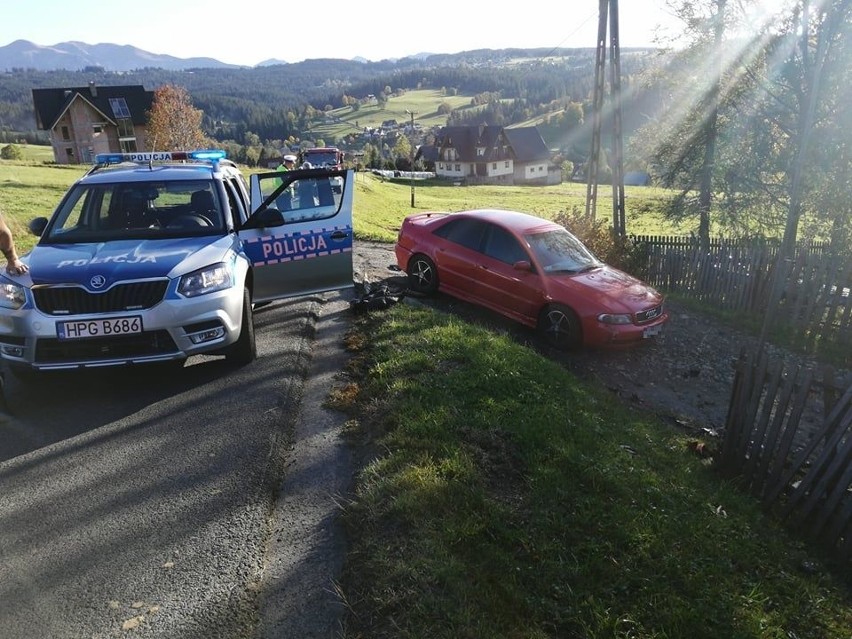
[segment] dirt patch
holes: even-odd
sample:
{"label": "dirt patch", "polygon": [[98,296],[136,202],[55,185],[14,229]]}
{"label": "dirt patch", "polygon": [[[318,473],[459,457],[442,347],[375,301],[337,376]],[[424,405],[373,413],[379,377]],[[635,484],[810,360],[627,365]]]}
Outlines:
{"label": "dirt patch", "polygon": [[[478,307],[438,294],[426,302],[437,308],[509,333],[518,340],[529,343],[579,376],[602,384],[625,402],[655,413],[683,427],[706,432],[721,433],[725,423],[734,376],[734,366],[743,348],[754,348],[758,342],[755,337],[709,317],[691,311],[674,302],[667,303],[671,318],[660,335],[633,348],[621,350],[586,350],[564,353],[540,345],[533,331]],[[391,244],[356,242],[354,261],[356,282],[378,282],[389,277],[401,277],[387,268],[396,262]],[[772,353],[791,365],[800,362],[795,355],[774,348]],[[815,424],[823,418],[817,405],[806,418]]]}

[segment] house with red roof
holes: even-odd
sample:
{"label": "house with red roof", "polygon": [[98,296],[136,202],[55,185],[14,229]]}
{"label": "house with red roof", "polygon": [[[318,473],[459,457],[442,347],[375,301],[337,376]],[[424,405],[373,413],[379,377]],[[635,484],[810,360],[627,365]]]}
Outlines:
{"label": "house with red roof", "polygon": [[511,128],[484,125],[480,126],[450,126],[442,128],[436,136],[435,172],[438,177],[454,180],[463,180],[467,183],[507,184],[557,184],[561,182],[561,169],[551,166],[551,154],[536,127],[523,127]]}

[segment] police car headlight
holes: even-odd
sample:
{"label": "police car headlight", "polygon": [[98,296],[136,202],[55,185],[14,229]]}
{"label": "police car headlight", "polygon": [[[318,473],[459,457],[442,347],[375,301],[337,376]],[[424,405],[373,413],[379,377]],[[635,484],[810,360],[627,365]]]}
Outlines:
{"label": "police car headlight", "polygon": [[15,310],[19,308],[24,304],[26,299],[23,287],[12,282],[0,282],[0,307],[7,308]]}
{"label": "police car headlight", "polygon": [[178,288],[178,292],[186,297],[193,297],[211,293],[227,289],[231,287],[233,282],[230,270],[225,263],[220,263],[203,268],[188,274],[181,277]]}

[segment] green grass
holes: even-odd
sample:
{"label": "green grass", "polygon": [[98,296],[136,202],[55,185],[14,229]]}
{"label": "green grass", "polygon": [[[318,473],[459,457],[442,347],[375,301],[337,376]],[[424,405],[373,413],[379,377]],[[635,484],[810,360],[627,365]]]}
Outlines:
{"label": "green grass", "polygon": [[[400,124],[410,122],[412,111],[415,115],[415,122],[420,123],[425,129],[446,124],[447,116],[438,114],[436,109],[444,101],[453,108],[462,112],[482,108],[470,106],[471,96],[444,96],[439,90],[427,89],[408,91],[397,97],[391,97],[382,109],[376,104],[363,105],[355,112],[349,106],[335,109],[323,114],[303,137],[311,136],[317,139],[336,140],[346,135],[362,132],[365,127],[374,128],[379,127],[384,121],[394,119]],[[326,115],[338,118],[340,122],[326,122]]]}
{"label": "green grass", "polygon": [[[551,219],[558,213],[585,209],[586,188],[584,184],[572,183],[550,186],[491,186],[487,185],[458,187],[433,181],[426,183],[414,182],[415,208],[411,208],[411,185],[402,181],[385,181],[370,173],[362,172],[357,175],[354,220],[356,237],[378,241],[395,241],[398,228],[407,214],[432,210],[457,211],[472,208],[492,208],[515,209]],[[678,225],[666,220],[660,212],[659,202],[667,193],[662,189],[639,187],[625,187],[626,225],[629,234],[688,234],[690,226]],[[597,217],[608,220],[612,218],[612,189],[599,187]]]}
{"label": "green grass", "polygon": [[852,612],[848,584],[822,566],[812,574],[801,569],[809,562],[820,563],[802,544],[761,515],[758,505],[719,477],[690,450],[688,437],[646,415],[623,407],[606,391],[578,380],[556,364],[501,335],[428,309],[402,305],[361,319],[350,337],[353,384],[335,398],[337,407],[351,410],[350,436],[378,453],[359,475],[354,499],[344,508],[350,546],[341,591],[348,606],[345,637],[458,639],[463,638],[787,638],[852,637]]}
{"label": "green grass", "polygon": [[33,217],[50,216],[69,186],[90,167],[75,165],[70,166],[52,165],[45,165],[44,162],[51,161],[53,157],[49,147],[37,147],[33,145],[20,146],[26,155],[23,161],[0,160],[0,212],[4,217],[15,235],[15,241],[19,252],[24,253],[34,245],[36,238],[25,229],[27,224]]}
{"label": "green grass", "polygon": [[23,145],[18,145],[23,153],[23,160],[27,162],[46,164],[54,162],[54,154],[51,146],[42,145],[25,144]]}
{"label": "green grass", "polygon": [[[570,183],[544,187],[522,186],[470,186],[458,187],[434,181],[415,183],[415,207],[411,208],[411,189],[409,183],[384,180],[368,172],[358,172],[355,177],[356,189],[353,214],[356,239],[393,242],[404,217],[410,213],[433,210],[454,211],[477,207],[512,208],[551,218],[558,213],[574,209],[585,210],[586,188],[584,184]],[[79,165],[44,165],[45,157],[53,158],[49,148],[29,145],[26,149],[29,159],[20,162],[0,161],[0,211],[6,218],[15,234],[19,252],[26,252],[35,244],[35,238],[26,231],[26,224],[34,217],[50,215],[69,186],[90,167]],[[664,219],[659,212],[658,201],[667,193],[660,189],[628,186],[625,190],[627,206],[627,230],[633,234],[676,234],[689,232],[689,226],[678,226]],[[612,196],[610,187],[599,187],[597,215],[603,219],[612,219]]]}

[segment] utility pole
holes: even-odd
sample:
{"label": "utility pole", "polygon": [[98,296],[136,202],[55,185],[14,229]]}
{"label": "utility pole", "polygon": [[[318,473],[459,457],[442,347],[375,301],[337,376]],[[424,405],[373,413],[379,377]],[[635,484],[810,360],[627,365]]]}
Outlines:
{"label": "utility pole", "polygon": [[414,120],[416,113],[406,109],[406,113],[410,115],[411,131],[411,138],[412,142],[410,145],[410,180],[411,202],[411,208],[415,208],[415,195],[414,172],[414,168],[415,146],[413,142],[415,130],[414,129]]}
{"label": "utility pole", "polygon": [[596,53],[596,65],[593,104],[593,121],[592,146],[587,168],[587,187],[586,218],[594,219],[597,206],[597,186],[601,147],[601,136],[607,41],[607,26],[609,23],[611,60],[610,74],[611,104],[613,116],[613,159],[612,174],[613,202],[613,229],[615,234],[621,236],[626,234],[623,169],[622,123],[620,89],[620,52],[618,18],[618,0],[599,0],[599,23]]}

